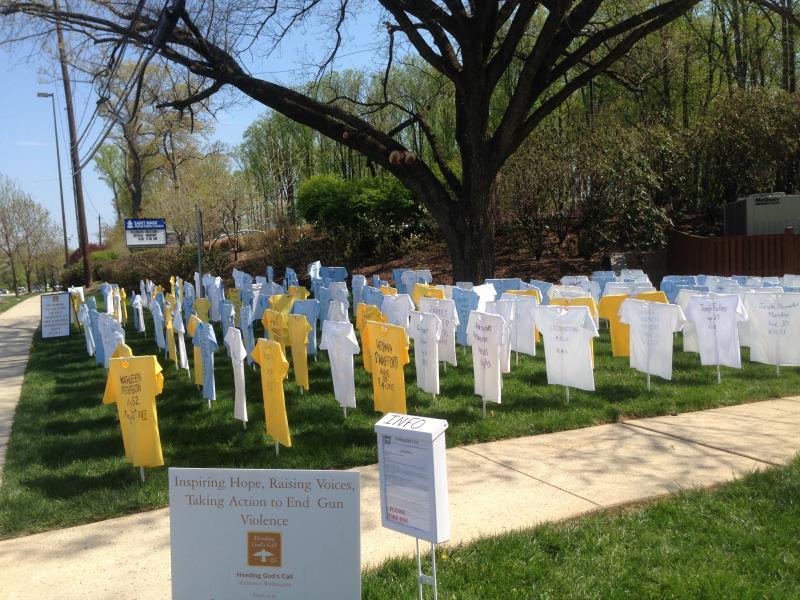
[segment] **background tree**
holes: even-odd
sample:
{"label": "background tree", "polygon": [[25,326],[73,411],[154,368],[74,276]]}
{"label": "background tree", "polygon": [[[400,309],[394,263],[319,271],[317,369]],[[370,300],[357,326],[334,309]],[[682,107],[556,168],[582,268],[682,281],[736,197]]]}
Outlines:
{"label": "background tree", "polygon": [[[626,54],[638,41],[682,16],[698,0],[664,0],[657,3],[617,2],[598,0],[539,2],[515,0],[492,2],[413,0],[379,0],[387,15],[388,54],[387,79],[396,53],[415,54],[454,87],[455,140],[459,167],[449,165],[420,105],[411,110],[390,93],[388,82],[382,100],[365,106],[358,98],[342,98],[342,103],[323,102],[313,96],[252,75],[241,62],[246,53],[257,51],[268,55],[292,29],[317,20],[333,24],[333,49],[320,61],[323,73],[339,48],[344,23],[351,9],[347,0],[325,1],[288,0],[271,6],[240,0],[187,6],[180,0],[164,11],[161,4],[144,0],[136,5],[89,1],[84,7],[57,15],[72,31],[83,33],[108,48],[105,59],[124,43],[158,52],[164,59],[207,81],[207,87],[169,103],[182,110],[204,101],[226,85],[356,151],[395,175],[436,220],[448,245],[455,279],[481,280],[494,272],[494,244],[498,175],[504,163],[549,114]],[[3,0],[3,15],[26,14],[47,23],[57,18],[51,7],[36,2]],[[411,124],[419,127],[431,149],[432,163],[426,162],[396,137]],[[365,116],[384,109],[401,107],[407,118],[386,128],[375,127]]]}

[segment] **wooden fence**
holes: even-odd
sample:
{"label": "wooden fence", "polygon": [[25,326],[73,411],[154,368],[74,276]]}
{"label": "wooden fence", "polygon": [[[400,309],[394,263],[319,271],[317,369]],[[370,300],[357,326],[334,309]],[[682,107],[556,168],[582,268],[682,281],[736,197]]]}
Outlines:
{"label": "wooden fence", "polygon": [[701,274],[730,276],[734,275],[777,276],[800,273],[800,235],[796,235],[789,228],[784,234],[772,235],[704,237],[690,235],[675,231],[668,232],[667,260],[669,274],[680,275],[690,275]]}

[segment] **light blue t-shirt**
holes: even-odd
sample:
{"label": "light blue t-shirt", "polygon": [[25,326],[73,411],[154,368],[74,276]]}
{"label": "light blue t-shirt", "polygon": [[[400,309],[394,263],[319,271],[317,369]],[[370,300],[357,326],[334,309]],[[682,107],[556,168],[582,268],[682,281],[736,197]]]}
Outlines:
{"label": "light blue t-shirt", "polygon": [[468,324],[470,311],[477,310],[479,303],[479,297],[477,293],[471,290],[466,290],[459,288],[453,288],[452,292],[459,323],[456,329],[456,342],[462,346],[468,346],[467,326]]}
{"label": "light blue t-shirt", "polygon": [[154,328],[156,343],[160,350],[164,350],[166,346],[164,330],[164,316],[159,304],[158,302],[151,304],[150,309],[154,324]]}
{"label": "light blue t-shirt", "polygon": [[320,302],[314,299],[301,300],[295,301],[292,307],[291,314],[304,315],[312,328],[308,335],[307,352],[310,355],[316,355],[317,351],[317,323],[320,316]]}
{"label": "light blue t-shirt", "polygon": [[331,267],[321,267],[319,275],[322,279],[329,279],[333,282],[346,282],[348,274],[347,269],[341,266],[335,266]]}
{"label": "light blue t-shirt", "polygon": [[393,269],[392,276],[394,282],[399,294],[407,294],[405,285],[402,280],[402,275],[410,269],[403,268],[399,268],[397,269]]}
{"label": "light blue t-shirt", "polygon": [[376,287],[366,286],[362,291],[362,302],[366,304],[377,306],[379,308],[383,307],[382,306],[384,296],[382,292]]}
{"label": "light blue t-shirt", "polygon": [[212,326],[208,323],[200,322],[196,327],[194,336],[192,339],[193,344],[200,347],[202,359],[203,371],[203,398],[209,400],[215,400],[214,353],[218,347],[214,330]]}
{"label": "light blue t-shirt", "polygon": [[[233,304],[227,300],[223,300],[220,303],[221,322],[222,336],[224,341],[230,327],[235,327],[235,310]],[[229,356],[230,354],[230,349],[226,343],[225,346]]]}
{"label": "light blue t-shirt", "polygon": [[254,361],[250,355],[255,345],[254,332],[252,322],[252,310],[249,304],[245,304],[241,309],[239,315],[239,327],[242,333],[243,344],[244,344],[247,354],[246,358],[248,365],[252,365]]}
{"label": "light blue t-shirt", "polygon": [[274,270],[272,266],[267,266],[266,268],[266,272],[267,280],[269,283],[273,283],[274,279]]}
{"label": "light blue t-shirt", "polygon": [[495,289],[497,298],[501,297],[503,293],[513,290],[520,290],[522,282],[521,278],[498,278],[494,279],[486,279],[484,284],[492,284]]}
{"label": "light blue t-shirt", "polygon": [[548,290],[554,285],[551,283],[540,280],[531,279],[529,282],[530,284],[538,289],[541,295],[541,304],[545,305],[549,303],[549,299],[547,295]]}

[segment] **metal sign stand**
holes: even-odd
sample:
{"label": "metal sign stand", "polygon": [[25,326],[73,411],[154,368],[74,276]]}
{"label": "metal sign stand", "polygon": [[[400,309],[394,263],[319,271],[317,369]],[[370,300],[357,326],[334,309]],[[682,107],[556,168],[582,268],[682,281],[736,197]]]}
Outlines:
{"label": "metal sign stand", "polygon": [[423,590],[425,585],[433,587],[434,600],[438,600],[438,587],[435,551],[436,553],[436,544],[431,543],[431,569],[432,575],[426,575],[422,573],[419,538],[416,538],[417,579],[418,581],[418,599],[423,600]]}

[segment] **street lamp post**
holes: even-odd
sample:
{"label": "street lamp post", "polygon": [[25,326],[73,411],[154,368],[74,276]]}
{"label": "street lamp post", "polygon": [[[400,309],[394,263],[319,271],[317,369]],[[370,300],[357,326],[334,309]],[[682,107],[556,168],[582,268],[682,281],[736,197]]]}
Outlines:
{"label": "street lamp post", "polygon": [[60,159],[60,154],[58,138],[56,110],[54,97],[54,93],[38,92],[37,96],[41,98],[50,98],[52,105],[55,139],[59,187],[60,195],[63,234],[64,252],[64,267],[68,266],[69,259],[68,242],[66,223],[63,186]]}

